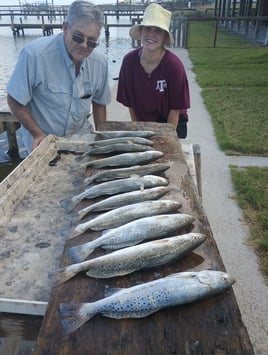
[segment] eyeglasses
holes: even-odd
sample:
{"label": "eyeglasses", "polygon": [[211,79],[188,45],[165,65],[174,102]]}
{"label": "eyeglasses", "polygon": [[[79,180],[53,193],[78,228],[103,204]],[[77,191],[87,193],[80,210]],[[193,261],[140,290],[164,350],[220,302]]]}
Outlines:
{"label": "eyeglasses", "polygon": [[[76,43],[80,44],[84,43],[85,39],[85,36],[83,34],[79,33],[74,33],[73,35],[72,33],[72,38]],[[86,41],[88,47],[92,48],[96,48],[99,44],[100,43],[92,40],[93,39],[87,38]]]}

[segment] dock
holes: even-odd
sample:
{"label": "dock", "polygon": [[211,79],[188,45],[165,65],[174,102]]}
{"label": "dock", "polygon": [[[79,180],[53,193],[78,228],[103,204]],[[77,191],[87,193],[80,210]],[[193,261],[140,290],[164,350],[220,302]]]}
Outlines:
{"label": "dock", "polygon": [[[24,36],[27,29],[41,29],[44,36],[52,35],[54,30],[62,28],[62,24],[67,14],[68,8],[67,6],[62,7],[56,6],[52,8],[48,7],[39,11],[37,6],[21,6],[21,8],[14,7],[14,9],[10,8],[6,9],[7,8],[0,7],[0,27],[10,27],[14,36]],[[99,5],[103,12],[105,20],[104,22],[105,34],[109,35],[109,27],[130,27],[134,21],[141,21],[146,5],[145,4],[129,5],[117,4],[119,5]],[[109,23],[108,17],[115,17],[117,20],[121,17],[129,17],[130,19],[129,25],[125,24]]]}

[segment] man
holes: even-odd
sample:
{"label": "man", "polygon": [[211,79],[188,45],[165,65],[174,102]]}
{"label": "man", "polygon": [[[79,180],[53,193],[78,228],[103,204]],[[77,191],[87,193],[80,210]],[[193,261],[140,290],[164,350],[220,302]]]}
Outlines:
{"label": "man", "polygon": [[104,20],[103,13],[93,4],[87,1],[74,1],[70,6],[66,19],[63,24],[63,32],[56,36],[39,38],[33,41],[22,50],[14,71],[7,86],[7,100],[11,110],[22,125],[22,139],[28,153],[37,147],[48,134],[64,136],[91,129],[88,119],[91,106],[95,125],[100,121],[106,120],[106,106],[111,100],[108,77],[108,64],[103,55],[97,50],[93,50],[99,45],[98,40]]}

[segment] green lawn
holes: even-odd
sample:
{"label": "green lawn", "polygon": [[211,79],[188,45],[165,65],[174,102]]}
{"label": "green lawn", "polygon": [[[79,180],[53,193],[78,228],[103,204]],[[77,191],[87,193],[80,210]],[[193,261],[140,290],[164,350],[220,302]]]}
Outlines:
{"label": "green lawn", "polygon": [[257,47],[249,45],[247,49],[205,48],[190,48],[189,51],[199,85],[203,88],[202,92],[206,106],[211,114],[218,142],[220,146],[226,154],[262,155],[268,157],[268,49],[263,47]]}
{"label": "green lawn", "polygon": [[243,209],[245,218],[250,226],[251,235],[249,239],[256,249],[260,257],[262,270],[268,275],[268,167],[264,168],[250,167],[239,169],[236,167],[231,167],[231,173],[234,185],[237,192],[237,199],[240,206]]}
{"label": "green lawn", "polygon": [[[242,155],[268,156],[268,48],[254,45],[238,38],[234,41],[234,37],[222,32],[219,38],[218,47],[214,48],[205,47],[199,48],[197,44],[197,39],[202,34],[202,40],[211,39],[211,23],[204,22],[190,26],[189,54],[192,61],[198,82],[201,87],[204,101],[211,115],[215,132],[219,145],[225,154]],[[237,200],[244,212],[244,216],[250,227],[249,241],[255,247],[260,258],[262,271],[268,276],[268,168],[258,168],[252,167],[241,169],[231,166],[231,174],[237,194]]]}

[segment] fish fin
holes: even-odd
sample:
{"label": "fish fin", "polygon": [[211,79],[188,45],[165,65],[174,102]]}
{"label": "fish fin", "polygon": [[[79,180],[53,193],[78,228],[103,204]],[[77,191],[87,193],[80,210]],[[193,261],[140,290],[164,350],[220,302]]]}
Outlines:
{"label": "fish fin", "polygon": [[140,174],[136,174],[134,173],[129,176],[132,178],[139,178],[142,176]]}
{"label": "fish fin", "polygon": [[117,288],[106,286],[105,285],[104,296],[104,297],[108,297],[113,295],[121,291],[122,290],[124,289],[122,288]]}
{"label": "fish fin", "polygon": [[74,275],[68,274],[67,270],[69,269],[66,267],[64,268],[60,268],[48,273],[48,277],[51,281],[52,279],[52,286],[53,288],[63,283],[71,278],[76,275]]}
{"label": "fish fin", "polygon": [[68,235],[67,240],[72,239],[78,236],[79,235],[84,233],[84,231],[79,231],[81,230],[77,229],[77,226],[71,230]]}
{"label": "fish fin", "polygon": [[92,206],[87,206],[87,207],[82,209],[77,212],[77,215],[76,220],[78,221],[85,217],[87,214],[93,210],[94,209],[90,207]]}
{"label": "fish fin", "polygon": [[197,272],[193,271],[185,271],[187,272],[174,273],[167,276],[165,277],[176,277],[189,279],[194,278],[197,276]]}
{"label": "fish fin", "polygon": [[76,178],[72,183],[72,185],[75,187],[83,187],[85,185],[84,178],[80,177]]}
{"label": "fish fin", "polygon": [[75,161],[77,162],[81,162],[86,156],[86,153],[83,154],[75,157]]}
{"label": "fish fin", "polygon": [[91,313],[85,312],[86,313],[80,312],[80,311],[84,304],[85,303],[76,303],[78,304],[72,303],[64,303],[59,305],[59,315],[61,323],[63,336],[66,336],[73,332],[79,328],[91,318],[95,315],[95,313],[89,314]]}
{"label": "fish fin", "polygon": [[68,213],[72,212],[76,206],[78,202],[74,202],[71,197],[66,199],[60,200],[59,202],[60,206],[64,208]]}
{"label": "fish fin", "polygon": [[88,245],[90,243],[86,243],[86,244],[79,245],[77,246],[69,247],[67,252],[70,258],[77,263],[77,262],[81,262],[85,260],[90,254],[92,254],[95,249],[96,248],[89,248]]}

